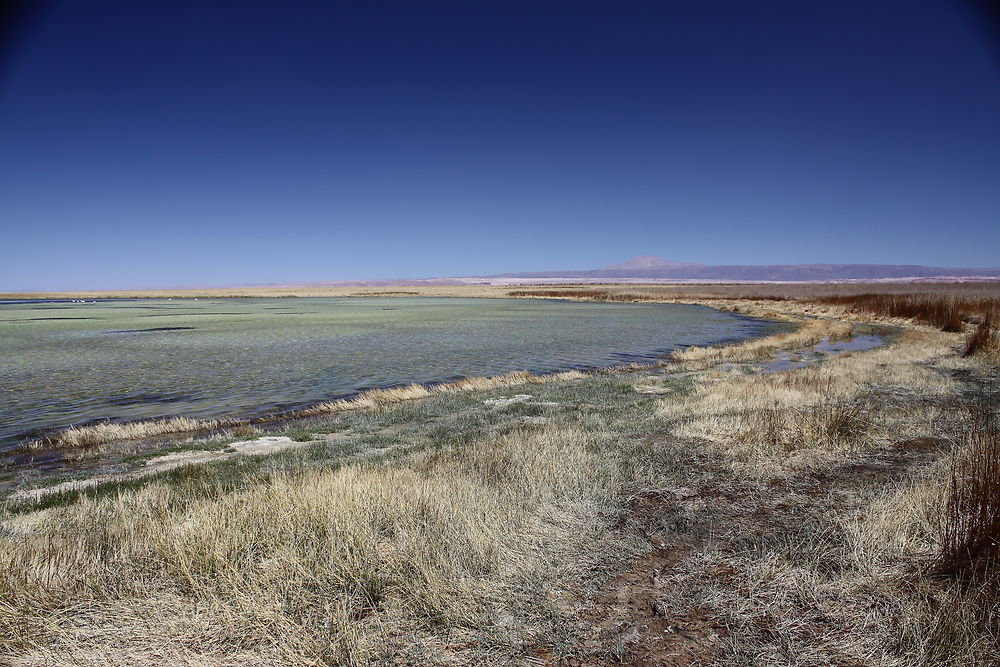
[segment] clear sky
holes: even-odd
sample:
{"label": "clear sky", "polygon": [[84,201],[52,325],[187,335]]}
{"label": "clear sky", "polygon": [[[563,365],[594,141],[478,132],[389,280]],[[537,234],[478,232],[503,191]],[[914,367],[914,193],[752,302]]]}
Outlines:
{"label": "clear sky", "polygon": [[905,263],[956,266],[1000,266],[1000,58],[983,15],[956,1],[879,0],[742,2],[436,1],[70,0],[45,5],[8,34],[0,65],[0,290],[183,286],[463,275],[518,271],[596,268],[642,254],[703,263]]}

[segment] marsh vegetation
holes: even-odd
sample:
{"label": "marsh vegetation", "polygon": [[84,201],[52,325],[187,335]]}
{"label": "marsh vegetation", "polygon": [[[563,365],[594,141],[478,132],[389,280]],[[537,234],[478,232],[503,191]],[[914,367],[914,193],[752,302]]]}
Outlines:
{"label": "marsh vegetation", "polygon": [[[922,321],[800,299],[716,300],[722,307],[803,322],[794,332],[720,348],[687,348],[662,367],[638,367],[540,380],[514,375],[501,384],[470,380],[459,392],[413,388],[345,410],[316,413],[285,426],[299,446],[266,456],[235,456],[146,476],[4,503],[0,541],[0,654],[10,664],[205,664],[521,664],[558,663],[989,665],[1000,661],[998,612],[997,365],[988,345],[965,355],[977,323],[952,333]],[[861,321],[894,327],[878,349],[827,355],[804,368],[761,373],[774,353],[852,334]]]}

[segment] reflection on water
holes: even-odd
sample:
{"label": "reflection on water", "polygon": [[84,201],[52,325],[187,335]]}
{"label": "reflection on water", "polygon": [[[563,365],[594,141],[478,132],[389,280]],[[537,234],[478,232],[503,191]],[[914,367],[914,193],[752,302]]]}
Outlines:
{"label": "reflection on water", "polygon": [[400,297],[343,299],[331,298],[182,300],[113,300],[81,303],[25,301],[0,303],[0,450],[8,449],[28,433],[104,418],[133,419],[177,415],[196,417],[251,416],[297,407],[364,389],[402,383],[444,381],[472,375],[493,375],[521,369],[536,372],[611,365],[625,361],[650,358],[680,346],[707,344],[770,333],[781,326],[697,306],[673,304],[619,304],[518,300]]}
{"label": "reflection on water", "polygon": [[775,359],[764,364],[764,372],[777,372],[802,368],[817,362],[827,356],[841,354],[847,352],[868,350],[880,346],[884,341],[884,336],[872,333],[860,333],[848,339],[831,341],[829,337],[824,337],[821,341],[810,348],[799,351],[780,351]]}

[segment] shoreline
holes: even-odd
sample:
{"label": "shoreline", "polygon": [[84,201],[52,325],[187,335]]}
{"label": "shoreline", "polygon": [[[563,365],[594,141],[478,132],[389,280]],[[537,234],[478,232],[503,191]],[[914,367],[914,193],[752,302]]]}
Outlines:
{"label": "shoreline", "polygon": [[557,283],[449,284],[322,286],[272,286],[160,289],[53,291],[37,292],[0,292],[0,300],[84,299],[219,298],[262,298],[401,296],[495,296],[499,292],[574,288],[589,290],[606,289],[628,291],[640,290],[662,294],[673,294],[691,297],[697,294],[730,296],[735,293],[768,295],[821,294],[827,293],[844,294],[871,292],[898,294],[935,292],[950,293],[995,293],[1000,287],[1000,278],[990,280],[890,282],[860,280],[847,282],[752,282],[724,281],[657,283],[604,281],[600,282],[577,282],[570,280]]}
{"label": "shoreline", "polygon": [[[733,314],[757,322],[790,324],[792,329],[766,335],[733,339],[706,346],[692,346],[672,350],[668,357],[649,362],[633,362],[619,365],[536,373],[519,371],[493,376],[472,376],[444,382],[403,384],[366,390],[316,403],[290,411],[247,418],[196,420],[181,416],[122,422],[103,422],[53,432],[64,440],[40,439],[23,443],[11,454],[23,460],[11,466],[11,470],[36,470],[44,480],[72,471],[74,475],[91,469],[102,460],[114,460],[117,455],[139,456],[144,452],[169,452],[193,448],[196,452],[203,443],[238,441],[249,436],[264,439],[312,418],[382,409],[439,395],[540,385],[593,377],[638,373],[673,367],[675,376],[701,372],[714,365],[723,366],[741,362],[762,363],[787,353],[798,353],[825,340],[853,340],[858,327],[877,327],[884,330],[878,335],[887,341],[893,327],[803,314],[771,311],[769,302],[750,304],[741,301],[742,307]],[[47,496],[46,490],[24,490],[4,484],[11,499],[20,494]],[[141,478],[161,471],[141,469],[124,474],[120,479]],[[692,303],[699,306],[719,310],[718,304]],[[761,365],[754,373],[774,372]],[[56,487],[76,488],[73,483],[65,482]],[[129,448],[134,443],[149,443],[147,447]],[[181,461],[170,465],[167,469],[187,464]],[[113,475],[104,480],[112,482],[119,478]]]}
{"label": "shoreline", "polygon": [[[308,441],[293,441],[275,434],[312,418],[389,408],[399,404],[459,392],[475,392],[545,384],[674,368],[674,373],[664,373],[663,377],[679,377],[704,372],[713,366],[725,366],[734,361],[756,361],[755,376],[802,369],[819,362],[820,357],[786,368],[771,368],[772,364],[785,361],[784,356],[804,354],[811,345],[835,340],[847,342],[847,347],[826,357],[869,351],[888,344],[899,328],[841,321],[836,324],[849,325],[847,330],[829,327],[801,336],[811,320],[802,320],[798,328],[766,336],[743,338],[708,346],[676,349],[678,356],[651,363],[636,362],[613,366],[534,373],[520,371],[494,376],[472,376],[446,382],[405,384],[367,390],[288,412],[190,427],[183,423],[197,421],[183,417],[94,424],[98,433],[103,426],[141,429],[152,426],[152,432],[126,439],[114,438],[54,448],[47,452],[63,454],[62,463],[89,461],[95,463],[109,454],[102,445],[136,443],[163,436],[168,438],[151,447],[127,450],[130,457],[145,458],[145,466],[117,474],[106,474],[39,487],[17,488],[0,499],[10,503],[36,502],[51,495],[78,492],[97,485],[143,479],[189,465],[197,465],[230,459],[239,454],[255,456],[276,453],[313,444]],[[855,349],[849,346],[855,338],[874,335],[858,331],[858,327],[881,329],[875,336],[881,340],[876,345]],[[218,442],[237,451],[199,454],[202,445]],[[46,476],[46,465],[26,466],[41,473],[39,480],[58,475],[61,470],[53,468]],[[178,430],[155,430],[159,424],[169,425],[175,421],[183,422]],[[738,350],[761,346],[765,353],[755,350],[741,357]],[[94,469],[94,465],[73,468],[76,473]],[[272,428],[266,431],[256,428],[265,425]],[[648,393],[658,394],[654,386]],[[814,324],[830,324],[813,320]],[[510,399],[498,399],[501,404]]]}
{"label": "shoreline", "polygon": [[[456,391],[463,387],[506,386],[523,377],[537,378],[528,382],[548,381],[548,377],[568,373],[596,374],[661,367],[667,363],[671,355],[684,348],[658,348],[631,361],[607,366],[578,365],[542,372],[515,370],[495,375],[474,375],[421,383],[400,382],[379,387],[369,387],[312,401],[275,412],[223,417],[189,417],[182,414],[128,419],[100,418],[79,423],[26,432],[7,450],[0,452],[0,459],[13,458],[15,468],[49,464],[60,459],[60,453],[68,449],[93,447],[120,441],[133,441],[162,436],[181,436],[185,434],[201,434],[207,437],[221,437],[231,430],[255,426],[276,425],[307,417],[363,408],[367,406],[403,400],[400,396],[421,397],[436,392]],[[715,304],[682,302],[686,305],[693,305],[728,313],[740,320],[754,323],[762,327],[758,334],[746,337],[734,336],[712,343],[711,347],[720,347],[770,337],[763,329],[764,325],[781,323],[794,324],[793,319],[768,317],[720,308]],[[400,297],[466,298],[461,296],[418,295],[408,293]],[[501,300],[528,298],[498,294],[480,297]],[[561,300],[599,302],[599,300],[566,298]],[[647,303],[680,303],[675,301],[643,301]],[[108,300],[126,300],[122,297]]]}
{"label": "shoreline", "polygon": [[[0,608],[0,627],[13,628],[0,653],[31,665],[88,652],[137,664],[184,660],[212,664],[239,655],[257,664],[330,662],[340,664],[535,662],[594,665],[608,662],[745,664],[755,656],[828,664],[922,664],[946,655],[963,664],[996,664],[1000,642],[987,621],[990,600],[932,569],[943,560],[937,526],[948,526],[954,469],[961,469],[991,432],[974,430],[1000,382],[993,358],[963,355],[972,324],[953,334],[927,324],[853,312],[843,305],[730,301],[722,305],[752,314],[770,310],[799,323],[791,332],[720,347],[692,347],[672,356],[671,368],[624,369],[537,382],[523,375],[502,386],[466,386],[467,391],[397,390],[396,400],[307,418],[285,431],[150,451],[73,476],[30,480],[0,504],[0,564],[10,605]],[[810,366],[762,369],[778,350],[799,350],[817,339],[842,337],[867,324],[899,326],[879,348],[813,356]]]}

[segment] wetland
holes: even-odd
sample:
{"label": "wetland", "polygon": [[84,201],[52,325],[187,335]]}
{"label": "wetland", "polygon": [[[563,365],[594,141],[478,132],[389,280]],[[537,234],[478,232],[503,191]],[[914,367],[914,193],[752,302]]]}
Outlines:
{"label": "wetland", "polygon": [[693,305],[640,303],[620,304],[536,300],[413,297],[373,298],[130,299],[77,301],[0,301],[0,452],[52,430],[104,420],[128,421],[180,416],[198,419],[244,418],[284,412],[370,389],[414,383],[428,384],[521,371],[547,373],[654,360],[678,348],[727,342],[775,333],[784,325]]}

